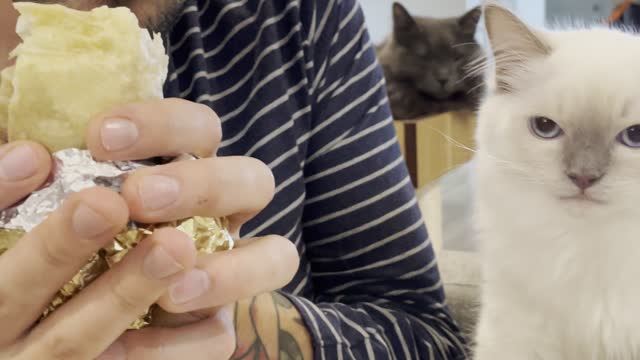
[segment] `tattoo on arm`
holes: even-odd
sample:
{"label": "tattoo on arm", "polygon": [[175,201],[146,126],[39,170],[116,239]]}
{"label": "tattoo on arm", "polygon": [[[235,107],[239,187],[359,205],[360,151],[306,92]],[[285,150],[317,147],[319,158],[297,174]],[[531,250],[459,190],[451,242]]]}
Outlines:
{"label": "tattoo on arm", "polygon": [[305,360],[311,358],[311,338],[297,310],[287,298],[276,292],[272,292],[238,303],[235,308],[234,320],[236,325],[237,337],[237,349],[231,359],[236,360]]}

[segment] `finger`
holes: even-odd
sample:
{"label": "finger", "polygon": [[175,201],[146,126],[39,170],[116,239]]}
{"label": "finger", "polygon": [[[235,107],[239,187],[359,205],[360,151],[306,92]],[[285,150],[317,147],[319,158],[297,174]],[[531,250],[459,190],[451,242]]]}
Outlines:
{"label": "finger", "polygon": [[207,159],[181,162],[141,169],[127,179],[123,187],[123,195],[131,210],[132,217],[140,222],[151,223],[175,220],[193,216],[230,216],[232,227],[248,220],[264,208],[272,200],[275,189],[273,176],[269,168],[258,160],[247,157],[218,157]]}
{"label": "finger", "polygon": [[69,197],[62,206],[31,232],[26,235],[13,247],[0,257],[0,273],[2,277],[0,284],[0,324],[9,324],[0,333],[0,344],[5,344],[15,339],[39,317],[55,293],[77,273],[93,253],[108,243],[126,224],[128,213],[124,200],[114,192],[106,189],[96,188],[77,193]]}
{"label": "finger", "polygon": [[47,150],[43,147],[35,143],[23,141],[19,141],[0,146],[0,209],[7,208],[39,187],[45,182],[49,175],[51,170],[51,159]]}
{"label": "finger", "polygon": [[183,233],[174,229],[161,229],[146,239],[113,268],[43,321],[26,340],[34,348],[33,359],[48,358],[45,354],[65,355],[64,359],[92,359],[96,357],[115,340],[166,291],[168,284],[180,278],[183,271],[188,271],[194,266],[196,259],[196,251],[193,242]]}
{"label": "finger", "polygon": [[216,152],[220,142],[222,134],[220,121],[216,114],[207,106],[179,99],[163,99],[125,105],[99,116],[90,124],[87,134],[87,144],[93,156],[100,160],[130,160],[145,159],[157,156],[173,156],[185,153],[193,153],[203,157],[212,156]]}
{"label": "finger", "polygon": [[181,327],[202,321],[203,320],[215,315],[219,311],[221,307],[214,307],[186,313],[170,313],[161,308],[154,309],[153,318],[153,326],[159,327],[172,328]]}
{"label": "finger", "polygon": [[[262,238],[258,238],[246,245],[232,250],[199,257],[197,268],[187,274],[179,281],[173,284],[157,303],[169,312],[180,313],[219,306],[281,288],[291,281],[297,270],[299,263],[299,257],[295,245],[290,241],[279,236],[268,236]],[[205,282],[206,286],[194,286]],[[204,288],[206,291],[196,291]]]}
{"label": "finger", "polygon": [[127,333],[111,346],[105,352],[98,360],[124,359],[138,359],[153,360],[176,359],[202,360],[219,359],[229,359],[235,350],[235,332],[231,307],[226,307],[219,310],[216,315],[196,323],[178,328],[149,328],[134,332]]}

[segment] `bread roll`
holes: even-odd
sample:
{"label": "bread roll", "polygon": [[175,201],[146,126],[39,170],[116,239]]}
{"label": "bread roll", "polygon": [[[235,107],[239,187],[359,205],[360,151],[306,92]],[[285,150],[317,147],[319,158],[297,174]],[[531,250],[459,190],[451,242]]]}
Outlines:
{"label": "bread roll", "polygon": [[13,4],[20,14],[16,30],[22,41],[10,55],[16,59],[15,68],[5,70],[0,91],[0,137],[4,132],[9,141],[29,139],[43,144],[52,152],[69,148],[85,149],[85,133],[90,120],[101,113],[121,104],[163,97],[163,85],[167,75],[168,59],[160,36],[151,34],[146,30],[139,27],[138,18],[126,7],[115,8],[99,7],[89,11],[76,11],[61,5],[41,4],[24,2]]}

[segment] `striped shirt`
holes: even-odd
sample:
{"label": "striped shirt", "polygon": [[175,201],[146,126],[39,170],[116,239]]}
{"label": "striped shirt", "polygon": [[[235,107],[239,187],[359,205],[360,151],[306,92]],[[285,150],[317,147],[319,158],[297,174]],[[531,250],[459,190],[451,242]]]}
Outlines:
{"label": "striped shirt", "polygon": [[396,137],[382,74],[366,29],[363,14],[356,0],[187,0],[182,15],[166,41],[171,55],[170,74],[165,87],[166,96],[183,98],[210,106],[221,118],[224,136],[218,155],[245,155],[260,159],[272,169],[276,180],[276,195],[268,207],[242,229],[244,237],[278,233],[296,243],[302,261],[297,275],[283,291],[299,310],[313,338],[315,359],[460,359],[465,358],[461,336],[448,311],[433,251]]}

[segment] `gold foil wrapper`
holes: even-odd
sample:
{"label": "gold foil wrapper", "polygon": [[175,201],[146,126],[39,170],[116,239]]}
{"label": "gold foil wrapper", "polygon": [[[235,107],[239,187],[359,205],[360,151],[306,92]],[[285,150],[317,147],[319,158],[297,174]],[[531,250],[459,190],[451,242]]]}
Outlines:
{"label": "gold foil wrapper", "polygon": [[[148,225],[133,224],[116,236],[114,240],[109,246],[102,249],[91,257],[85,266],[65,285],[61,288],[48,305],[40,320],[45,318],[85,288],[101,275],[123,259],[129,251],[136,246],[156,229],[167,227],[173,227],[187,234],[195,243],[197,250],[201,253],[209,254],[221,251],[230,250],[234,247],[234,241],[228,230],[228,222],[226,218],[193,217],[184,220],[167,223]],[[0,256],[16,244],[25,233],[17,230],[0,229]],[[155,304],[130,325],[129,330],[135,330],[143,328],[151,324],[153,311],[156,305]]]}

